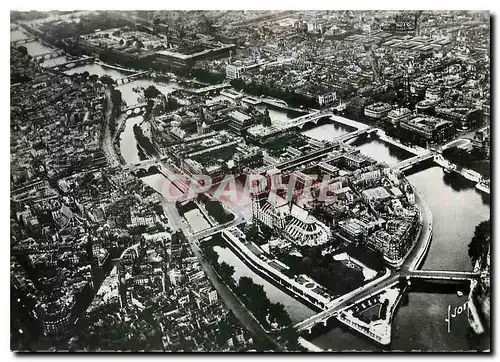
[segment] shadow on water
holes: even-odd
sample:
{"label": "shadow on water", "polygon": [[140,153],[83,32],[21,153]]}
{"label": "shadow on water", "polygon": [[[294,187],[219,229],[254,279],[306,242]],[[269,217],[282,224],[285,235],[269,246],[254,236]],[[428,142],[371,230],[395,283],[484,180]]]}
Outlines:
{"label": "shadow on water", "polygon": [[[354,334],[359,339],[364,342],[362,347],[358,345],[354,346],[345,345],[340,348],[336,346],[331,348],[333,352],[346,351],[367,351],[380,352],[388,348],[378,344],[368,337],[361,333],[355,331],[335,318],[331,317],[328,321],[325,327],[321,322],[313,327],[310,334],[306,331],[301,333],[301,336],[310,341],[313,341],[317,338],[332,333],[346,335],[350,335]],[[326,352],[329,349],[324,346],[322,347]]]}
{"label": "shadow on water", "polygon": [[406,303],[401,305],[407,305],[409,301],[408,293],[411,292],[419,293],[442,294],[454,294],[459,291],[466,295],[469,293],[470,285],[470,281],[462,281],[452,282],[440,281],[418,280],[412,279],[410,288],[405,292]]}
{"label": "shadow on water", "polygon": [[[321,346],[322,349],[328,350],[328,345],[325,341],[325,336],[336,336],[339,340],[347,342],[353,342],[352,345],[342,343],[334,343],[330,344],[333,351],[348,351],[352,350],[361,351],[374,351],[374,352],[410,350],[405,348],[401,349],[400,343],[394,343],[384,346],[377,343],[370,338],[361,333],[357,332],[335,318],[330,318],[327,322],[326,326],[321,323],[313,327],[311,333],[303,332],[301,335],[308,340]],[[398,314],[398,309],[408,307],[411,303],[413,298],[411,296],[415,293],[427,295],[439,294],[452,296],[459,291],[463,294],[463,298],[467,298],[469,291],[469,282],[455,282],[457,283],[421,280],[413,280],[411,286],[405,292],[397,306],[394,315]],[[396,340],[401,338],[399,328],[393,324],[392,333],[392,340]]]}
{"label": "shadow on water", "polygon": [[486,205],[490,206],[490,202],[491,198],[490,195],[485,193],[481,192],[482,203],[485,205]]}
{"label": "shadow on water", "polygon": [[[359,138],[354,142],[351,145],[355,147],[360,147],[367,144],[374,142],[378,143],[382,145],[387,149],[390,156],[400,161],[410,158],[414,156],[411,152],[407,151],[392,144],[382,141],[376,134],[368,138]],[[377,159],[377,157],[374,158]]]}
{"label": "shadow on water", "polygon": [[443,178],[444,183],[455,191],[463,191],[475,187],[475,183],[465,178],[459,174],[454,172],[450,173],[444,173]]}
{"label": "shadow on water", "polygon": [[415,165],[411,168],[403,172],[407,176],[426,170],[435,166],[433,160],[427,160]]}
{"label": "shadow on water", "polygon": [[339,132],[348,133],[352,132],[356,130],[356,128],[352,127],[332,121],[332,120],[327,117],[324,117],[316,121],[316,123],[312,122],[307,122],[309,123],[304,124],[300,131],[302,132],[305,131],[313,129],[327,124],[332,125],[334,130]]}

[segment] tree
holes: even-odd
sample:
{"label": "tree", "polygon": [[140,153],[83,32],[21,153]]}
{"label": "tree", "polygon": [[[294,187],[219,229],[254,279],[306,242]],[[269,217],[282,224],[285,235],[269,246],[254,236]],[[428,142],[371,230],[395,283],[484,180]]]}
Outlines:
{"label": "tree", "polygon": [[200,81],[212,84],[217,84],[221,83],[224,79],[225,78],[225,74],[217,73],[219,72],[214,72],[200,68],[196,68],[191,71],[191,75]]}
{"label": "tree", "polygon": [[272,125],[272,121],[269,112],[269,111],[266,107],[264,114],[263,121],[263,125],[267,127],[270,127]]}
{"label": "tree", "polygon": [[[116,117],[121,113],[122,95],[120,90],[116,89],[112,89],[111,94],[111,99],[113,107],[112,110],[114,117]],[[110,129],[114,134],[115,127],[114,120],[111,120],[110,125]]]}
{"label": "tree", "polygon": [[145,152],[151,156],[152,156],[156,155],[156,151],[153,145],[148,137],[144,135],[141,127],[137,124],[135,124],[133,128],[133,131],[138,144],[143,148]]}
{"label": "tree", "polygon": [[154,99],[149,98],[147,101],[145,115],[144,114],[144,119],[148,119],[155,104],[156,103],[152,100]]}
{"label": "tree", "polygon": [[227,283],[227,284],[231,283],[232,285],[232,276],[235,272],[235,268],[225,262],[222,262],[219,266],[218,271],[223,281]]}
{"label": "tree", "polygon": [[20,55],[24,56],[28,55],[28,52],[26,47],[24,46],[20,46],[16,49],[22,54]]}
{"label": "tree", "polygon": [[230,324],[224,320],[223,320],[219,323],[218,328],[218,333],[219,331],[218,338],[218,344],[222,346],[231,338],[233,333],[233,329]]}
{"label": "tree", "polygon": [[233,220],[235,215],[231,214],[226,214],[226,213],[223,206],[218,201],[214,201],[210,200],[205,203],[206,208],[208,213],[219,223],[222,224]]}
{"label": "tree", "polygon": [[246,233],[246,239],[257,243],[257,241],[260,237],[259,236],[259,230],[257,225],[256,224],[252,224]]}
{"label": "tree", "polygon": [[291,326],[287,328],[282,332],[282,337],[285,343],[286,348],[289,350],[293,351],[297,351],[301,349],[301,347],[298,342],[298,335],[297,331]]}
{"label": "tree", "polygon": [[104,84],[110,86],[115,84],[115,82],[111,77],[107,75],[104,75],[100,77],[100,81]]}
{"label": "tree", "polygon": [[120,106],[122,102],[122,96],[121,91],[117,89],[113,89],[111,93],[111,99],[113,103],[114,104],[118,104],[116,105]]}
{"label": "tree", "polygon": [[442,152],[443,157],[448,160],[454,163],[456,163],[465,167],[469,167],[473,162],[473,158],[469,152],[463,149],[457,147],[454,147],[446,149]]}
{"label": "tree", "polygon": [[275,322],[277,323],[279,327],[287,327],[291,325],[292,323],[291,319],[289,315],[286,311],[283,304],[279,303],[271,303],[270,307],[269,308],[269,314],[271,322]]}
{"label": "tree", "polygon": [[473,238],[471,240],[468,247],[468,253],[472,263],[475,264],[476,261],[484,255],[485,255],[488,249],[490,243],[491,235],[491,225],[490,220],[482,222],[476,226]]}
{"label": "tree", "polygon": [[380,312],[380,318],[385,320],[387,316],[387,315],[389,300],[387,299],[386,298],[382,304]]}
{"label": "tree", "polygon": [[167,99],[166,106],[166,110],[167,112],[172,111],[174,111],[181,107],[177,100],[174,98],[169,96]]}
{"label": "tree", "polygon": [[203,25],[205,32],[205,34],[211,35],[215,35],[216,33],[216,28],[215,28],[213,19],[209,18],[208,18],[204,13],[202,17],[203,19]]}
{"label": "tree", "polygon": [[151,85],[144,91],[144,96],[149,99],[154,98],[155,98],[161,94],[161,93],[155,86]]}

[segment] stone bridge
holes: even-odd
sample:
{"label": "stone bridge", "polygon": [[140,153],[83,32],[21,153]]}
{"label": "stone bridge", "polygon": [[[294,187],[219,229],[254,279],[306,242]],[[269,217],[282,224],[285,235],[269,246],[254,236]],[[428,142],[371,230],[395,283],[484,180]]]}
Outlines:
{"label": "stone bridge", "polygon": [[128,76],[116,80],[116,84],[119,85],[125,84],[140,78],[150,75],[153,72],[150,70],[146,71],[144,71],[132,74]]}
{"label": "stone bridge", "polygon": [[400,171],[405,171],[409,169],[415,165],[430,159],[434,159],[435,154],[433,152],[429,151],[424,153],[410,158],[402,161],[391,167],[394,169],[398,169]]}
{"label": "stone bridge", "polygon": [[95,59],[94,57],[83,57],[85,58],[81,58],[73,60],[60,64],[51,67],[49,68],[58,71],[60,70],[63,71],[69,68],[81,66],[94,63]]}
{"label": "stone bridge", "polygon": [[44,59],[49,59],[58,57],[63,55],[66,53],[62,50],[55,50],[53,51],[35,55],[33,58],[36,62],[37,61]]}
{"label": "stone bridge", "polygon": [[30,37],[22,39],[12,41],[10,42],[11,46],[15,46],[14,47],[19,45],[24,44],[38,40],[38,38],[34,37]]}
{"label": "stone bridge", "polygon": [[480,276],[480,272],[472,272],[450,271],[444,271],[422,270],[411,270],[413,271],[402,272],[401,276],[411,280],[412,279],[434,280],[445,281],[468,281],[476,279]]}
{"label": "stone bridge", "polygon": [[131,117],[138,115],[142,115],[146,110],[147,103],[140,103],[138,104],[132,105],[130,106],[122,107],[122,113],[124,113],[126,117],[126,118]]}

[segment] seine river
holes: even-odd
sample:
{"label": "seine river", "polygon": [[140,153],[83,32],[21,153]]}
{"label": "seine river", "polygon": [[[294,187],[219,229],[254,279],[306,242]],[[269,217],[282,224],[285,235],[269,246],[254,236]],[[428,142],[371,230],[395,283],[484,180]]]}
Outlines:
{"label": "seine river", "polygon": [[[432,211],[434,219],[433,237],[423,269],[446,270],[471,270],[471,265],[467,252],[467,247],[476,226],[480,222],[490,218],[489,198],[483,196],[472,184],[457,177],[447,178],[439,166],[430,166],[407,176],[410,182],[420,190]],[[453,309],[463,304],[466,300],[466,294],[460,298],[454,291],[442,291],[435,287],[431,290],[411,290],[398,309],[393,322],[391,350],[455,351],[474,348],[469,335],[468,323],[465,312],[452,321],[451,333],[448,333],[446,321],[448,305]],[[221,258],[235,267],[237,277],[248,276],[258,283],[263,285],[270,299],[282,302],[295,322],[315,313],[311,309],[296,301],[255,274],[248,268],[228,249],[218,250]],[[340,324],[310,338],[319,348],[337,350],[380,350],[374,342],[346,328]],[[376,139],[372,139],[355,145],[368,156],[388,164],[393,164],[412,156],[405,151]],[[132,131],[133,125],[142,121],[142,117],[133,117],[128,119],[120,142],[122,155],[127,163],[139,161],[135,138]],[[161,91],[166,94],[179,87],[178,83],[155,83],[150,80],[139,80],[120,86],[122,97],[128,105],[136,104],[138,95],[131,89],[137,86],[146,87],[152,83]],[[333,139],[350,131],[343,126],[336,124],[326,124],[304,131],[304,135],[317,139]],[[114,78],[122,77],[126,74],[94,64],[69,70],[68,73],[87,71],[92,74],[102,75],[106,74]],[[31,55],[40,54],[51,50],[37,41],[25,45]],[[287,112],[270,108],[270,117],[276,122],[292,118]],[[21,31],[11,31],[11,41],[24,37]],[[55,58],[46,62],[59,60]]]}
{"label": "seine river", "polygon": [[[422,269],[443,270],[471,270],[472,266],[467,253],[468,244],[478,223],[490,218],[490,207],[488,199],[475,189],[475,185],[457,177],[449,179],[439,166],[433,166],[406,176],[409,180],[422,194],[432,211],[434,220],[433,238]],[[467,299],[466,294],[460,298],[456,293],[442,293],[434,287],[433,290],[411,291],[396,313],[393,325],[391,350],[415,350],[451,351],[475,348],[470,342],[467,319],[464,313],[453,320],[449,334],[445,320],[449,304],[453,309],[463,304]],[[362,336],[348,330],[340,325],[311,340],[321,348],[337,350],[352,349],[364,349],[369,350],[378,349],[374,343]],[[375,139],[370,141],[353,144],[366,155],[388,164],[393,164],[410,157],[408,153],[396,147]],[[327,124],[304,132],[307,136],[318,139],[332,139],[346,132],[341,127]]]}

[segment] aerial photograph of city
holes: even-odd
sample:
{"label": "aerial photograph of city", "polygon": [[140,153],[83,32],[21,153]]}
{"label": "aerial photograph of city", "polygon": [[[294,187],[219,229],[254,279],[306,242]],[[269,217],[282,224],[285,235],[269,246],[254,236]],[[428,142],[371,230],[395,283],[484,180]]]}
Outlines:
{"label": "aerial photograph of city", "polygon": [[10,351],[20,352],[491,352],[490,219],[491,142],[490,138],[491,16],[490,11],[374,10],[80,10],[24,11],[10,10],[10,257]]}

